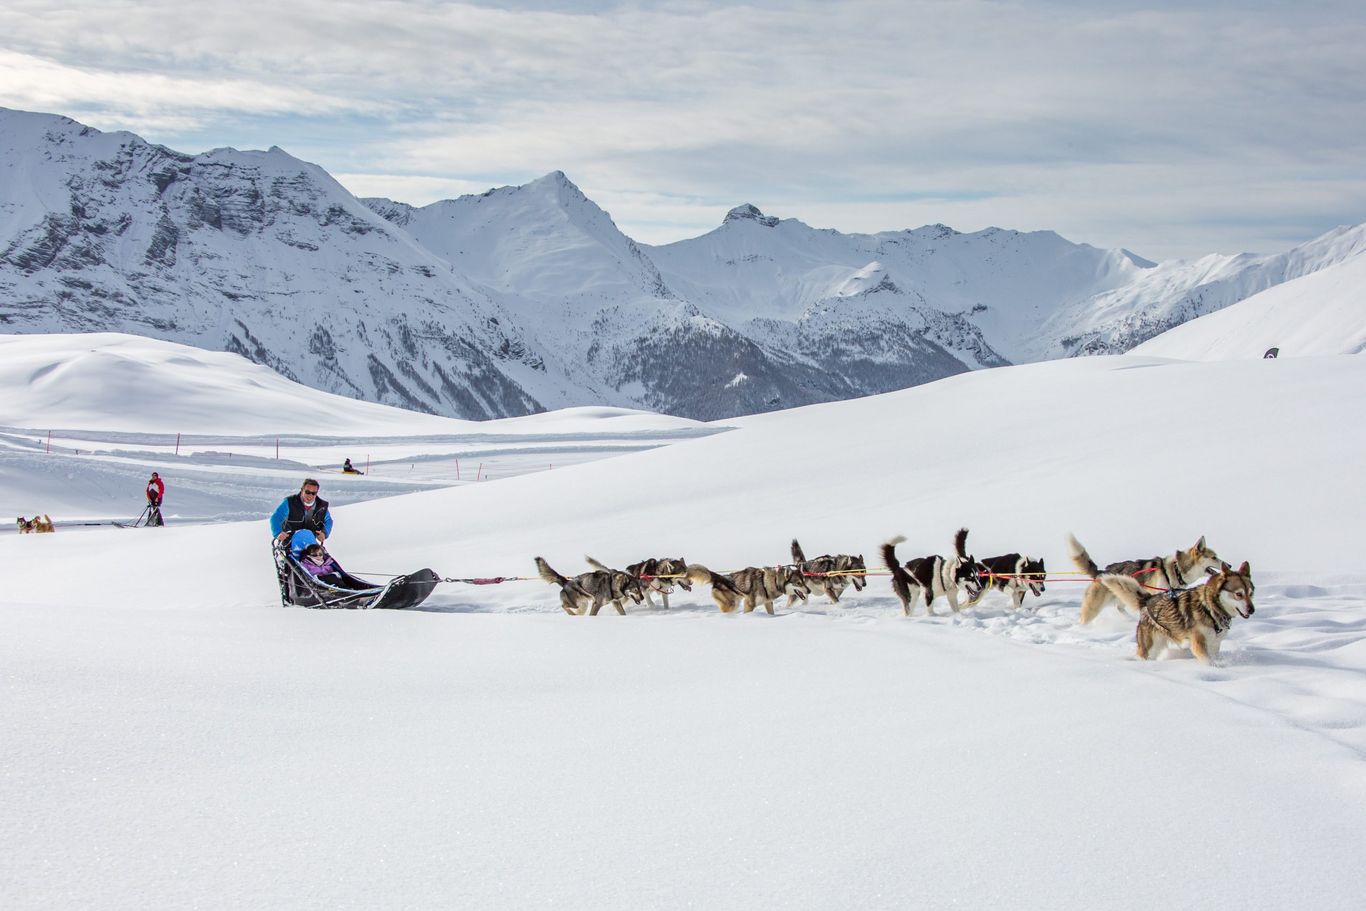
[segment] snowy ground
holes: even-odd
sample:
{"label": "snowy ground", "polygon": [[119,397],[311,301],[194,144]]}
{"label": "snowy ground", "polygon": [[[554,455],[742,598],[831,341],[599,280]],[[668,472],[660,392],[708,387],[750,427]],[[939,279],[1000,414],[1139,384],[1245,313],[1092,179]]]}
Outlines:
{"label": "snowy ground", "polygon": [[[720,570],[784,561],[794,535],[810,552],[864,552],[901,532],[903,557],[948,549],[953,529],[966,524],[977,555],[1024,549],[1067,571],[1063,535],[1073,530],[1100,561],[1171,551],[1203,534],[1228,560],[1252,562],[1258,612],[1233,626],[1220,666],[1132,659],[1132,625],[1112,609],[1088,628],[1075,624],[1080,586],[1059,580],[1017,615],[999,595],[956,616],[904,619],[882,576],[838,607],[815,602],[776,615],[720,616],[702,591],[626,616],[566,617],[543,582],[441,586],[421,611],[325,612],[279,608],[263,520],[225,522],[297,487],[295,465],[209,466],[218,500],[189,512],[219,519],[146,530],[91,527],[0,539],[7,584],[0,598],[0,905],[7,907],[683,907],[1358,908],[1366,881],[1358,850],[1366,831],[1366,561],[1359,547],[1366,494],[1354,478],[1366,452],[1366,360],[1350,357],[1187,363],[1130,357],[1079,360],[975,373],[899,393],[727,422],[737,428],[605,459],[452,487],[435,474],[401,485],[397,459],[365,484],[394,486],[358,494],[338,511],[332,550],[353,571],[400,572],[427,564],[447,576],[533,575],[532,556],[577,573],[585,553],[618,566],[649,555],[681,555]],[[17,383],[0,460],[0,504],[28,499],[54,516],[111,514],[114,494],[81,493],[84,474],[102,467],[138,483],[157,464],[176,491],[206,491],[189,465],[130,455],[138,433],[163,434],[167,426],[83,427],[47,401],[44,420],[24,411],[28,387]],[[488,443],[538,459],[545,436],[600,432],[601,415],[525,418],[526,440]],[[41,454],[24,441],[45,424],[119,454]],[[301,467],[358,458],[353,438],[299,444]],[[231,430],[265,447],[277,428],[244,422]],[[229,388],[222,408],[246,414],[249,391]],[[324,478],[325,495],[353,479]]]}

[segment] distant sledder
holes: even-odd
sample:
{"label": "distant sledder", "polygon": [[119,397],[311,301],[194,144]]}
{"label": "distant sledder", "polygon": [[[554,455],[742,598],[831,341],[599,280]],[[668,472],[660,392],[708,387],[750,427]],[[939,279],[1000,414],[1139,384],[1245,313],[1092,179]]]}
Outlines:
{"label": "distant sledder", "polygon": [[145,490],[147,505],[142,515],[134,524],[141,524],[145,527],[161,527],[165,524],[161,512],[161,507],[165,494],[165,483],[154,470],[147,484]]}
{"label": "distant sledder", "polygon": [[350,459],[346,458],[342,467],[342,474],[363,475],[365,473],[354,467]]}
{"label": "distant sledder", "polygon": [[283,606],[293,605],[316,608],[373,609],[377,608],[398,609],[416,606],[426,599],[440,579],[431,569],[424,569],[395,578],[386,584],[373,583],[351,575],[326,553],[324,544],[333,527],[328,502],[318,497],[319,483],[310,477],[301,486],[299,493],[286,497],[271,516],[272,547]]}

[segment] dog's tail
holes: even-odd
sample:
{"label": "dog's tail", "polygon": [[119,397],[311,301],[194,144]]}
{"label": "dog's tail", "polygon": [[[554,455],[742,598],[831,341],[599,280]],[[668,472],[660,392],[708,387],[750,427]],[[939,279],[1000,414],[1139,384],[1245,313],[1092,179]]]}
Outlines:
{"label": "dog's tail", "polygon": [[1125,574],[1107,573],[1102,573],[1094,578],[1113,594],[1123,606],[1142,616],[1142,604],[1143,600],[1141,584],[1133,577]]}
{"label": "dog's tail", "polygon": [[686,565],[686,573],[687,581],[693,584],[708,584],[713,587],[739,595],[739,591],[730,579],[711,570],[703,565],[694,563]]}
{"label": "dog's tail", "polygon": [[590,556],[585,555],[584,560],[594,569],[600,571],[612,572],[613,570]]}
{"label": "dog's tail", "polygon": [[797,539],[794,538],[791,543],[791,553],[794,563],[799,564],[807,562],[803,551]]}
{"label": "dog's tail", "polygon": [[557,584],[563,586],[569,584],[570,580],[560,574],[550,567],[546,561],[538,555],[535,560],[540,578],[550,584]]}
{"label": "dog's tail", "polygon": [[955,554],[962,560],[968,559],[966,547],[966,542],[969,532],[968,528],[961,528],[955,533],[954,540]]}
{"label": "dog's tail", "polygon": [[1098,579],[1101,573],[1100,569],[1094,562],[1082,544],[1077,540],[1073,534],[1068,533],[1067,538],[1071,559],[1078,570],[1093,579]]}
{"label": "dog's tail", "polygon": [[896,545],[906,540],[904,536],[898,535],[881,544],[881,551],[884,564],[891,574],[893,591],[905,605],[909,600],[911,577],[900,563],[896,555],[895,549]]}

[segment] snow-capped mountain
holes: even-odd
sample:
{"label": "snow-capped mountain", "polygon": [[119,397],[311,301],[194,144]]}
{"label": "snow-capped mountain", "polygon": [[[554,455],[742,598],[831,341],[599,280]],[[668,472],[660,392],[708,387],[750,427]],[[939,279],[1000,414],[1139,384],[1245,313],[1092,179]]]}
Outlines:
{"label": "snow-capped mountain", "polygon": [[[1366,249],[1341,261],[1262,291],[1226,308],[1182,324],[1134,348],[1133,353],[1190,360],[1213,360],[1259,358],[1270,348],[1278,348],[1280,357],[1321,356],[1366,352]],[[1366,226],[1336,233],[1342,250],[1361,242]]]}
{"label": "snow-capped mountain", "polygon": [[514,319],[447,264],[361,204],[325,172],[274,148],[263,153],[222,149],[195,156],[182,155],[126,133],[101,133],[64,118],[0,110],[0,324],[11,331],[128,332],[241,354],[310,386],[362,399],[464,417],[494,417],[535,411],[560,382],[535,382],[548,368],[525,344]]}
{"label": "snow-capped mountain", "polygon": [[[1152,268],[1128,285],[1058,310],[1045,324],[1039,338],[1046,346],[1038,351],[1044,357],[1090,354],[1122,353],[1177,326],[1221,310],[1265,290],[1351,260],[1366,253],[1366,225],[1339,227],[1288,251],[1270,255],[1207,256],[1193,261],[1174,261]],[[1219,323],[1232,329],[1232,320]],[[1358,284],[1358,297],[1366,288]]]}
{"label": "snow-capped mountain", "polygon": [[1360,229],[1343,230],[1279,256],[1216,257],[1156,265],[1128,252],[1072,243],[1051,232],[1023,233],[995,228],[966,235],[941,225],[865,236],[818,229],[741,205],[702,237],[656,247],[636,244],[560,171],[527,184],[415,207],[384,199],[357,200],[321,169],[278,150],[183,155],[124,133],[100,133],[64,117],[0,110],[0,328],[12,332],[126,332],[242,354],[306,385],[352,397],[462,418],[500,417],[580,404],[607,404],[712,419],[902,388],[975,368],[1127,348],[1165,329],[1351,255],[1361,245]]}

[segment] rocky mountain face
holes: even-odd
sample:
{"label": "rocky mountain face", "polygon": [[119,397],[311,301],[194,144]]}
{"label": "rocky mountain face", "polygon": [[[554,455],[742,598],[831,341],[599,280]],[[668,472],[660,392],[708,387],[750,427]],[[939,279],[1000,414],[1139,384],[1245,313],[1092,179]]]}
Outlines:
{"label": "rocky mountain face", "polygon": [[563,174],[418,208],[384,199],[357,200],[321,169],[280,151],[179,154],[126,133],[101,133],[63,117],[0,110],[0,332],[125,332],[238,353],[307,385],[366,400],[463,418],[501,417],[578,404],[612,404],[708,420],[886,391],[985,366],[1130,347],[1155,329],[1217,308],[1323,263],[1325,250],[1156,266],[1127,253],[1071,243],[1049,232],[986,231],[964,235],[943,226],[851,236],[737,206],[717,229],[698,238],[653,248],[633,242]]}

